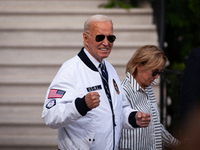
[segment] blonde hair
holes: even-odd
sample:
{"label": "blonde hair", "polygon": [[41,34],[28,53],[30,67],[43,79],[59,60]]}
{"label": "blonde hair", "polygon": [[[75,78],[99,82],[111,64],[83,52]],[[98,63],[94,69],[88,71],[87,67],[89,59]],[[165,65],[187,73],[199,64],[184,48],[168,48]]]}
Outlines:
{"label": "blonde hair", "polygon": [[92,24],[92,23],[97,22],[105,22],[109,21],[113,24],[111,19],[104,15],[100,15],[96,14],[98,15],[94,15],[87,19],[84,24],[84,32],[85,32],[89,31]]}
{"label": "blonde hair", "polygon": [[141,63],[144,65],[144,69],[148,69],[151,68],[153,70],[157,68],[161,65],[163,64],[163,68],[164,68],[168,60],[168,59],[165,55],[164,51],[160,49],[154,45],[145,45],[137,49],[137,50],[133,55],[127,64],[126,69],[126,73],[129,72],[135,77],[137,73],[137,65]]}

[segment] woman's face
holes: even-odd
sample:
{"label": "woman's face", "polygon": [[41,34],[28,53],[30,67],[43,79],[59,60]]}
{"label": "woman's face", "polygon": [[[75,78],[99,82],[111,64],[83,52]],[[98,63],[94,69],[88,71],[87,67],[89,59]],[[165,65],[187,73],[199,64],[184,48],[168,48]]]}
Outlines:
{"label": "woman's face", "polygon": [[[156,79],[158,79],[159,73],[159,72],[163,72],[162,71],[163,64],[161,65],[157,68],[153,70],[149,68],[150,69],[143,68],[145,67],[141,64],[140,63],[137,67],[137,73],[135,78],[136,80],[143,89],[146,87],[144,86],[148,86]],[[154,77],[153,74],[152,76],[153,72],[155,72],[155,73]]]}

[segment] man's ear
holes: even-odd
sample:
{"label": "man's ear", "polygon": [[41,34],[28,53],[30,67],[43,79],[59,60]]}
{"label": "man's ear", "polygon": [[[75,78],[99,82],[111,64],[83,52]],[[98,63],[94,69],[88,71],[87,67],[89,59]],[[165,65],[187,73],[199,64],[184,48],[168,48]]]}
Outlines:
{"label": "man's ear", "polygon": [[85,44],[88,45],[88,36],[86,32],[84,32],[83,35],[83,39]]}

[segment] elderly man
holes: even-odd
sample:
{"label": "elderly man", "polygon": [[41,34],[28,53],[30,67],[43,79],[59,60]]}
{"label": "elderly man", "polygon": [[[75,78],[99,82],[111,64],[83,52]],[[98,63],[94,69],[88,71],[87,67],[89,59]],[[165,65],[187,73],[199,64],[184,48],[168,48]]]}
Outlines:
{"label": "elderly man", "polygon": [[58,129],[58,148],[62,150],[118,150],[118,144],[122,127],[130,128],[141,127],[147,127],[150,121],[150,115],[142,112],[131,109],[127,101],[119,80],[118,76],[113,66],[104,59],[108,57],[110,53],[116,38],[113,34],[113,26],[112,22],[108,17],[101,15],[95,15],[86,20],[84,27],[83,37],[84,41],[84,46],[77,55],[63,64],[48,89],[43,109],[42,117],[45,123],[52,128]]}

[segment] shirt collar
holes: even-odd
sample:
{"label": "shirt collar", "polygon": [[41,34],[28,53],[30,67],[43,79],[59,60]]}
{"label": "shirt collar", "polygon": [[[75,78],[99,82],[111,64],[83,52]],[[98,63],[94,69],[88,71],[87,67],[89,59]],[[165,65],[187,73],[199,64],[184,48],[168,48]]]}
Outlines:
{"label": "shirt collar", "polygon": [[127,76],[129,80],[134,92],[137,92],[140,88],[140,86],[137,82],[129,72],[127,72],[126,76]]}
{"label": "shirt collar", "polygon": [[[99,68],[100,61],[99,63],[88,51],[84,48],[84,51],[85,53],[91,61],[95,66],[97,68]],[[101,62],[104,63],[104,60]]]}
{"label": "shirt collar", "polygon": [[[135,92],[139,91],[140,89],[143,90],[136,80],[135,79],[130,73],[131,72],[127,72],[126,76],[127,76],[134,91]],[[152,85],[156,85],[156,82],[154,81],[150,84]],[[146,90],[149,86],[146,86],[145,89]]]}

